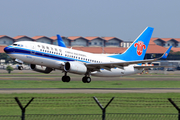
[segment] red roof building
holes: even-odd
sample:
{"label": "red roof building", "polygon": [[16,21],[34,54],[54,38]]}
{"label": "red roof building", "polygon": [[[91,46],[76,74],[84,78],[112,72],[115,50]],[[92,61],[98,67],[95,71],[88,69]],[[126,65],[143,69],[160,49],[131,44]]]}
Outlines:
{"label": "red roof building", "polygon": [[0,45],[0,53],[5,53],[4,50],[4,48],[7,46],[3,45]]}
{"label": "red roof building", "polygon": [[51,44],[53,43],[53,40],[51,38],[44,36],[35,36],[31,38],[38,42],[46,43]]}
{"label": "red roof building", "polygon": [[[93,53],[117,54],[122,53],[126,50],[126,48],[132,44],[132,42],[127,42],[115,37],[100,37],[96,36],[86,37],[77,36],[63,37],[62,35],[62,38],[66,46],[73,47],[73,49],[77,49]],[[175,52],[180,51],[180,38],[159,38],[155,37],[157,38],[151,38],[148,49],[147,48],[147,53],[152,54],[160,54],[164,53],[167,48],[172,45],[173,46],[172,50]],[[0,35],[0,45],[4,45],[2,46],[1,47],[1,52],[5,52],[3,50],[3,46],[13,44],[13,42],[20,41],[34,41],[46,43],[53,44],[57,45],[57,36],[48,37],[44,36],[38,36],[30,37],[23,35],[17,36],[12,38],[8,36],[4,35]]]}
{"label": "red roof building", "polygon": [[22,35],[18,35],[20,36],[13,37],[14,41],[34,41],[34,39],[30,37]]}

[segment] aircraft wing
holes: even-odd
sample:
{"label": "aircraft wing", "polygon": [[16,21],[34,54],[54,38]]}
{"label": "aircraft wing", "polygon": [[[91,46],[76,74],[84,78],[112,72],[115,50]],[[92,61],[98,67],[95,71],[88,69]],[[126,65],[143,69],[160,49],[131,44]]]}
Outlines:
{"label": "aircraft wing", "polygon": [[[159,58],[153,59],[143,60],[131,61],[117,62],[99,63],[86,63],[87,68],[96,71],[94,70],[98,70],[102,68],[108,70],[112,69],[110,68],[114,68],[116,67],[122,69],[124,69],[124,67],[129,65],[131,64],[146,63],[157,61],[160,59],[166,59],[172,47],[171,45],[166,52]],[[141,66],[141,68],[145,68],[145,66]],[[135,67],[137,67],[136,65]]]}
{"label": "aircraft wing", "polygon": [[118,62],[104,63],[86,63],[87,68],[95,70],[103,68],[103,69],[110,70],[111,68],[115,68],[116,67],[122,69],[124,69],[124,67],[129,65],[132,64],[145,63],[149,62],[153,62],[158,60],[160,59],[151,59],[147,60],[135,61],[122,62]]}

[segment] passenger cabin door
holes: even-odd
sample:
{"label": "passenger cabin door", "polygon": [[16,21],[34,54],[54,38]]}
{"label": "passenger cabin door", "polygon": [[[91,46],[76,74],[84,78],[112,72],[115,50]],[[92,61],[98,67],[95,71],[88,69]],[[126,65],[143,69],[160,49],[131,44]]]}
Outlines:
{"label": "passenger cabin door", "polygon": [[34,44],[31,44],[31,54],[35,55],[36,51],[36,48]]}
{"label": "passenger cabin door", "polygon": [[29,54],[27,55],[25,55],[25,60],[24,61],[32,64],[35,59],[35,56],[34,56],[36,52],[35,45],[32,43],[29,44],[28,43],[26,47],[29,49]]}

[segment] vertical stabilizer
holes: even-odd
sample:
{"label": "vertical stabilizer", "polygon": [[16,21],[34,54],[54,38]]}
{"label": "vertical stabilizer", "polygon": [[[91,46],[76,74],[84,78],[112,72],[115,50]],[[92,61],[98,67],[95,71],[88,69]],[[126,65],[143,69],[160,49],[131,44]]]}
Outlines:
{"label": "vertical stabilizer", "polygon": [[136,39],[126,51],[122,54],[114,55],[108,57],[110,57],[123,60],[126,61],[142,60],[143,60],[147,49],[149,44],[149,42],[151,38],[154,28],[150,27],[147,27]]}
{"label": "vertical stabilizer", "polygon": [[66,47],[66,46],[62,39],[60,35],[57,35],[58,46],[62,47]]}

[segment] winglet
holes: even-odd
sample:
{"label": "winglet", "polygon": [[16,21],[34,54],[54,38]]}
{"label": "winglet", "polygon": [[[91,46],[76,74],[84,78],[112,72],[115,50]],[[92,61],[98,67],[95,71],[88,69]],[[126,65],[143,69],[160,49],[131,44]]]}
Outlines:
{"label": "winglet", "polygon": [[166,59],[172,47],[171,45],[166,52],[162,55],[161,59]]}
{"label": "winglet", "polygon": [[66,46],[61,37],[58,33],[57,36],[58,45],[62,47],[66,47]]}

